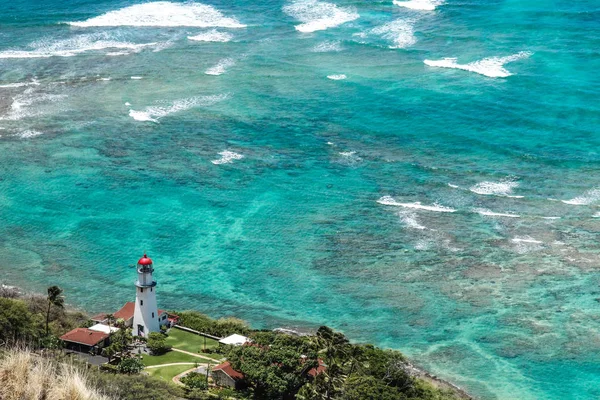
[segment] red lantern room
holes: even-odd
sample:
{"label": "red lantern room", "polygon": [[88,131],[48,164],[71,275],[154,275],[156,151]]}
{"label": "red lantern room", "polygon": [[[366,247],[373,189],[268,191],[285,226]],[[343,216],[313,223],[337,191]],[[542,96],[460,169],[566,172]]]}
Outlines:
{"label": "red lantern room", "polygon": [[138,261],[138,265],[140,265],[147,266],[152,265],[152,261],[145,253],[142,258]]}
{"label": "red lantern room", "polygon": [[139,259],[138,264],[138,273],[151,273],[154,271],[153,267],[153,263],[151,259],[150,259],[145,253],[143,257]]}

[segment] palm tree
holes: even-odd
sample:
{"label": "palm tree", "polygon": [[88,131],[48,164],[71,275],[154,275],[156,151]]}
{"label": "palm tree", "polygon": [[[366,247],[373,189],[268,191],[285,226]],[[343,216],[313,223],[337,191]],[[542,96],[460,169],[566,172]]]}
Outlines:
{"label": "palm tree", "polygon": [[111,330],[112,325],[110,324],[114,324],[116,321],[116,320],[113,314],[107,314],[106,317],[105,316],[109,329],[109,339],[112,333],[112,328]]}
{"label": "palm tree", "polygon": [[64,299],[62,296],[63,291],[60,287],[56,286],[52,286],[47,289],[48,297],[47,296],[48,304],[46,318],[46,336],[50,335],[49,334],[49,325],[50,311],[52,306],[60,308],[64,308]]}
{"label": "palm tree", "polygon": [[313,346],[316,348],[318,357],[324,361],[326,368],[321,374],[317,375],[313,381],[305,385],[298,394],[298,398],[304,400],[329,400],[342,390],[343,385],[350,369],[348,364],[352,358],[348,339],[343,334],[334,331],[326,326],[322,326],[318,330],[313,339]]}

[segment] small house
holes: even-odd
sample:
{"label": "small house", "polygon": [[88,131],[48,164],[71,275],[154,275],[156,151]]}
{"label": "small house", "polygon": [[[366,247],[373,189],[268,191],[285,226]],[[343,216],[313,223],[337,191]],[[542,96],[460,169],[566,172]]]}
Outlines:
{"label": "small house", "polygon": [[227,361],[223,363],[216,366],[212,369],[211,375],[215,384],[222,387],[229,387],[237,390],[244,388],[244,375],[240,372],[233,369],[230,363]]}
{"label": "small house", "polygon": [[86,328],[76,328],[59,337],[65,344],[66,348],[77,352],[98,354],[105,345],[107,345],[109,334],[104,332],[97,331]]}

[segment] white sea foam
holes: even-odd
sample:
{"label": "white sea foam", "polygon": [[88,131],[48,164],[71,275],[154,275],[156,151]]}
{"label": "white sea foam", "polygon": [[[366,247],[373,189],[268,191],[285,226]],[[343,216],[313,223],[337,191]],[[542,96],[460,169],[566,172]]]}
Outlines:
{"label": "white sea foam", "polygon": [[111,77],[100,77],[102,78],[97,78],[97,81],[110,81],[111,79]]}
{"label": "white sea foam", "polygon": [[516,243],[538,244],[543,244],[543,242],[532,238],[528,236],[526,237],[516,237],[512,239],[511,238],[511,242]]}
{"label": "white sea foam", "polygon": [[328,75],[327,78],[331,80],[344,80],[348,77],[344,74],[335,74],[333,75]]}
{"label": "white sea foam", "polygon": [[283,11],[287,14],[299,20],[302,24],[295,26],[296,30],[303,32],[311,32],[328,29],[358,19],[360,16],[353,7],[339,7],[332,3],[325,2],[314,0],[298,0],[290,4],[283,7]]}
{"label": "white sea foam", "polygon": [[99,34],[94,35],[80,35],[67,39],[60,40],[46,39],[34,42],[27,46],[32,50],[7,50],[0,52],[0,59],[40,58],[59,57],[72,57],[82,53],[112,49],[116,49],[127,50],[120,53],[127,54],[138,52],[147,47],[153,46],[157,43],[150,43],[138,44],[111,39],[107,34]]}
{"label": "white sea foam", "polygon": [[563,203],[571,205],[587,205],[591,204],[600,200],[600,189],[593,189],[588,191],[582,195],[569,200],[561,200]]}
{"label": "white sea foam", "polygon": [[481,195],[492,195],[505,197],[518,198],[523,198],[523,196],[517,196],[512,194],[513,189],[517,188],[519,184],[514,179],[509,178],[496,182],[481,182],[469,188],[470,191]]}
{"label": "white sea foam", "polygon": [[411,9],[416,10],[427,11],[431,11],[435,10],[437,6],[443,4],[443,1],[435,0],[418,0],[402,1],[394,0],[393,3],[394,5]]}
{"label": "white sea foam", "polygon": [[496,217],[494,216],[500,217],[517,218],[521,217],[519,215],[511,213],[503,213],[493,212],[489,210],[485,209],[474,209],[473,211],[483,216],[491,216]]}
{"label": "white sea foam", "polygon": [[314,52],[320,53],[329,52],[338,52],[343,50],[343,48],[341,44],[341,41],[326,41],[318,44],[311,50]]}
{"label": "white sea foam", "polygon": [[25,139],[27,139],[42,135],[43,133],[38,131],[32,130],[26,130],[17,134],[18,137]]}
{"label": "white sea foam", "polygon": [[140,76],[139,76],[131,76],[130,79],[133,80],[140,80],[144,78]]}
{"label": "white sea foam", "polygon": [[377,202],[384,205],[397,206],[407,208],[418,209],[437,212],[441,212],[452,213],[456,211],[455,209],[437,204],[429,205],[423,205],[419,202],[409,203],[402,203],[397,201],[390,196],[382,196]]}
{"label": "white sea foam", "polygon": [[219,11],[212,6],[194,2],[176,3],[165,1],[138,4],[108,12],[102,15],[83,21],[69,22],[70,25],[80,27],[123,26],[150,27],[212,27],[241,28],[246,27],[234,18],[226,17]]}
{"label": "white sea foam", "polygon": [[600,218],[600,212],[597,212],[593,214],[592,217],[595,218]]}
{"label": "white sea foam", "polygon": [[21,82],[8,84],[0,85],[0,88],[14,88],[30,86],[37,86],[41,84],[34,78],[32,81],[28,82]]}
{"label": "white sea foam", "polygon": [[416,43],[416,39],[414,35],[414,29],[413,27],[414,21],[403,19],[396,19],[396,20],[372,29],[369,33],[377,35],[391,42],[390,48],[406,48]]}
{"label": "white sea foam", "polygon": [[215,29],[210,30],[194,36],[188,36],[188,39],[193,41],[208,42],[228,42],[233,39],[233,35],[227,32],[220,32]]}
{"label": "white sea foam", "polygon": [[4,116],[0,117],[0,120],[20,120],[24,118],[31,117],[44,114],[44,110],[42,106],[49,104],[55,105],[61,100],[67,97],[66,95],[46,94],[36,92],[33,87],[29,87],[25,91],[14,97],[9,112]]}
{"label": "white sea foam", "polygon": [[143,111],[137,111],[130,108],[129,116],[138,121],[145,121],[158,123],[160,119],[168,115],[200,106],[206,106],[214,104],[227,98],[227,95],[218,95],[214,96],[207,96],[195,97],[177,100],[168,105],[162,106],[154,106],[148,107]]}
{"label": "white sea foam", "polygon": [[126,106],[131,106],[131,103],[127,102],[123,104]]}
{"label": "white sea foam", "polygon": [[448,183],[448,186],[452,188],[459,188],[459,186],[454,184]]}
{"label": "white sea foam", "polygon": [[487,58],[466,64],[458,64],[456,58],[445,58],[441,60],[424,60],[424,63],[429,66],[436,67],[458,69],[477,73],[488,77],[497,78],[507,77],[512,75],[509,71],[504,68],[504,65],[511,62],[530,57],[533,54],[529,52],[518,52],[520,53],[505,57],[493,57]]}
{"label": "white sea foam", "polygon": [[239,160],[243,158],[244,156],[238,153],[237,153],[228,150],[218,153],[221,157],[220,158],[216,160],[212,160],[211,162],[216,165],[231,163],[235,160]]}
{"label": "white sea foam", "polygon": [[225,73],[227,69],[235,65],[235,61],[231,58],[227,58],[220,60],[215,66],[208,68],[205,72],[205,74],[210,75],[214,75],[216,76],[221,75]]}
{"label": "white sea foam", "polygon": [[420,230],[426,230],[427,228],[423,225],[419,223],[416,215],[412,212],[402,211],[404,212],[399,212],[398,215],[403,223],[403,224],[409,228]]}

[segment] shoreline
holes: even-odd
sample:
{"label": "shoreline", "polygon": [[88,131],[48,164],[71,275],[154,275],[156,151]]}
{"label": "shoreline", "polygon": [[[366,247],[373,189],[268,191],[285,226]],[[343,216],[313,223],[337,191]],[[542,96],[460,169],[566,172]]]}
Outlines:
{"label": "shoreline", "polygon": [[[440,389],[452,391],[459,399],[470,400],[477,400],[476,398],[457,385],[436,375],[431,373],[425,369],[414,364],[414,361],[410,359],[405,355],[407,359],[406,364],[406,372],[412,377],[421,379]],[[26,291],[19,287],[0,282],[0,297],[24,298],[29,296],[45,298],[46,296],[42,293]],[[301,336],[309,334],[313,330],[300,328],[292,329],[280,327],[269,330],[285,333],[297,335]],[[65,303],[65,308],[71,311],[83,313],[87,316],[91,316],[88,310],[74,305],[70,303]],[[397,350],[395,349],[381,347],[382,349]]]}

